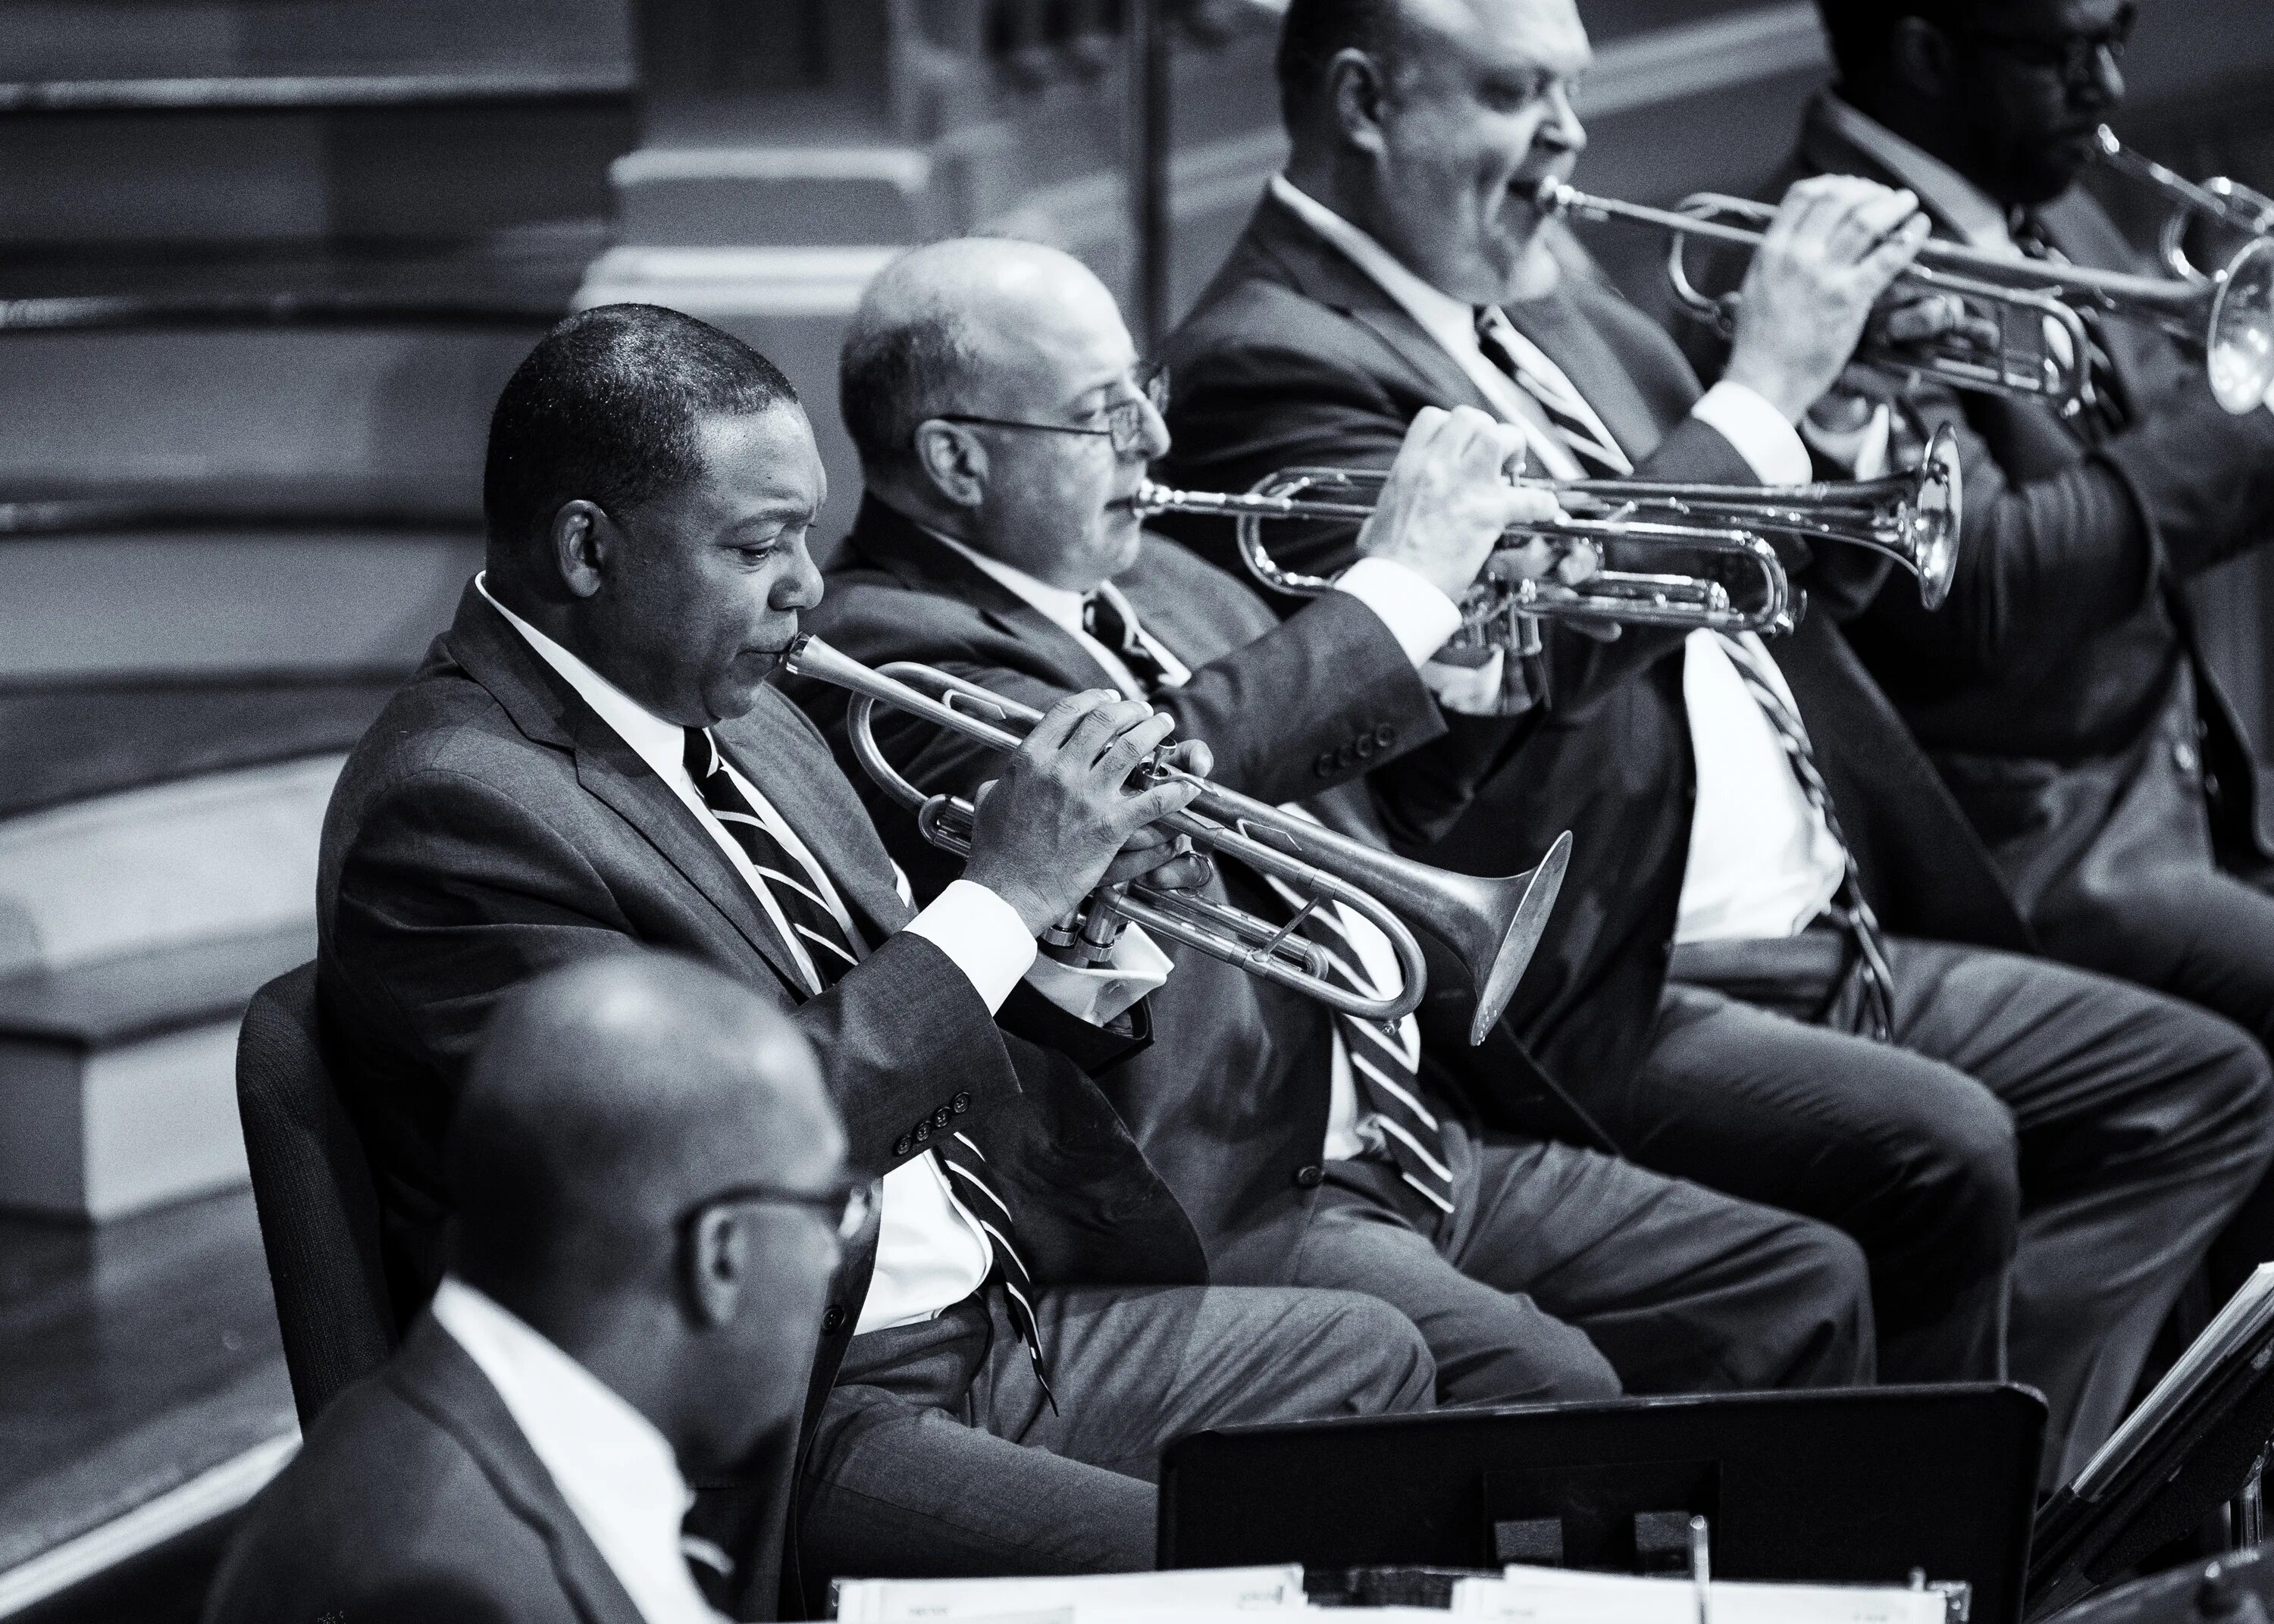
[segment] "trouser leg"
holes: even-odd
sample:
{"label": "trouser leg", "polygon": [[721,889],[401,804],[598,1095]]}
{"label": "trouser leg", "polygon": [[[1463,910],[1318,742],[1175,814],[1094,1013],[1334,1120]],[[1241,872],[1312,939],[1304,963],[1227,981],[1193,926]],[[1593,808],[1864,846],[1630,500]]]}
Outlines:
{"label": "trouser leg", "polygon": [[1472,1145],[1474,1195],[1449,1223],[1451,1259],[1465,1276],[1510,1291],[1524,1290],[1546,1312],[1585,1332],[1630,1392],[1661,1393],[1845,1385],[1871,1380],[1876,1358],[1867,1263],[1858,1244],[1830,1226],[1726,1195],[1626,1162],[1559,1143],[1487,1138]]}
{"label": "trouser leg", "polygon": [[1129,1571],[1153,1564],[1156,1474],[1160,1447],[1180,1434],[1213,1425],[1400,1411],[1428,1406],[1434,1373],[1418,1331],[1387,1304],[1354,1295],[1264,1288],[1099,1288],[1043,1291],[1037,1303],[1058,1407],[1053,1412],[996,1293],[960,1304],[934,1322],[856,1337],[816,1432],[804,1477],[800,1546],[809,1588],[832,1575],[952,1575]]}
{"label": "trouser leg", "polygon": [[2059,1482],[2078,1469],[2121,1418],[2157,1326],[2191,1271],[2264,1171],[2274,1146],[2274,1079],[2257,1042],[2220,1017],[2123,983],[2042,960],[1901,939],[1890,944],[1900,1043],[1934,1056],[1980,1080],[2013,1113],[2024,1198],[2014,1266],[2009,1358],[2014,1375],[2044,1390],[2053,1414],[2047,1466]]}

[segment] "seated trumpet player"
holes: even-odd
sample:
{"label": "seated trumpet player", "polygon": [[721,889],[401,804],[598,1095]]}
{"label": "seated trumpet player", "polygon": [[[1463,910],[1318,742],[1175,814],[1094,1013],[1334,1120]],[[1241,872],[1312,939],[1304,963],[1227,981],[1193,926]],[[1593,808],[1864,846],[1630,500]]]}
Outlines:
{"label": "seated trumpet player", "polygon": [[[2200,648],[2184,588],[2206,569],[2274,538],[2274,412],[2224,410],[2206,384],[2202,357],[2146,324],[2090,316],[2092,404],[2066,417],[2041,400],[1954,389],[1931,375],[1911,381],[1908,396],[1929,419],[1955,427],[1967,483],[1960,566],[1946,609],[1926,616],[1901,590],[1886,593],[1847,628],[1849,641],[1904,718],[1979,835],[2014,905],[2049,954],[2190,999],[2274,1041],[2274,848],[2264,831],[2263,767]],[[1911,186],[1943,236],[1989,253],[2150,274],[2079,178],[2096,160],[2095,131],[2121,106],[2124,50],[2135,15],[2129,0],[2080,0],[2057,6],[1841,2],[1823,8],[1839,80],[1810,108],[1786,175],[1842,172]],[[2214,1253],[2215,1288],[2223,1297],[2274,1244],[2274,1202],[2261,1199],[2255,1217]]]}
{"label": "seated trumpet player", "polygon": [[[1119,1570],[1152,1563],[1156,1452],[1171,1435],[1221,1422],[1426,1407],[1432,1368],[1417,1333],[1395,1312],[1358,1295],[1211,1287],[1192,1225],[1081,1066],[1126,1050],[1132,1039],[1085,1023],[1101,981],[1126,988],[1126,969],[1064,969],[1039,982],[1035,936],[1103,882],[1159,870],[1171,848],[1145,831],[1193,794],[1186,784],[1126,785],[1169,731],[1148,707],[1090,690],[1057,704],[1001,766],[961,878],[919,912],[817,733],[768,680],[822,590],[806,545],[825,485],[808,420],[781,373],[734,338],[656,306],[617,304],[569,317],[543,340],[507,383],[493,416],[486,474],[488,553],[450,628],[351,755],[328,813],[320,868],[319,995],[344,1095],[374,1159],[396,1309],[407,1318],[434,1288],[449,1208],[439,1149],[477,1033],[508,990],[539,970],[647,946],[701,959],[784,1009],[816,1049],[847,1130],[849,1167],[877,1184],[879,1216],[850,1242],[822,1320],[799,1452],[791,1605],[832,1575]],[[743,1575],[745,1600],[769,1608],[763,1573]]]}
{"label": "seated trumpet player", "polygon": [[[1472,871],[1569,827],[1576,843],[1562,901],[1509,1015],[1534,1057],[1638,1162],[1843,1228],[1870,1259],[1883,1379],[2013,1376],[2041,1387],[2053,1411],[2048,1474],[2066,1474],[2112,1428],[2179,1282],[2261,1174],[2273,1127],[2266,1062],[2231,1026],[2154,995],[2018,955],[2029,941],[1957,812],[1824,611],[1842,594],[1875,589],[1884,563],[1862,549],[1824,545],[1806,576],[1816,606],[1785,639],[1632,628],[1608,645],[1547,623],[1545,692],[1458,826],[1421,856]],[[1796,184],[1750,266],[1723,380],[1704,393],[1670,341],[1590,275],[1570,240],[1542,228],[1541,184],[1570,176],[1585,139],[1569,97],[1589,48],[1570,0],[1291,0],[1278,63],[1292,154],[1221,272],[1168,347],[1178,377],[1165,484],[1234,492],[1290,464],[1378,467],[1419,409],[1469,403],[1525,429],[1538,470],[1556,476],[1793,484],[1811,465],[1793,425],[1841,372],[1872,307],[1928,231],[1910,195],[1843,177]],[[1348,562],[1348,532],[1314,534],[1296,560],[1316,571]],[[1193,533],[1202,548],[1226,548],[1222,527]]]}
{"label": "seated trumpet player", "polygon": [[[1502,477],[1519,437],[1473,408],[1424,411],[1405,434],[1356,568],[1283,625],[1244,583],[1144,531],[1130,500],[1168,439],[1112,297],[1081,264],[1052,248],[975,238],[915,250],[878,274],[856,312],[842,353],[841,393],[867,484],[861,512],[810,623],[833,645],[870,665],[917,661],[1036,709],[1103,683],[1147,700],[1207,748],[1211,781],[1272,802],[1302,798],[1337,828],[1383,841],[1359,779],[1413,789],[1463,771],[1419,673],[1460,622],[1457,606],[1503,525],[1551,516],[1555,504]],[[1359,1018],[1186,946],[1154,1006],[1154,1042],[1100,1079],[1199,1228],[1216,1279],[1354,1288],[1392,1302],[1422,1328],[1436,1362],[1441,1402],[1507,1402],[1867,1380],[1873,1355],[1862,1258],[1835,1230],[1599,1154],[1480,1123],[1462,1078],[1480,1064],[1458,1029],[1442,1051],[1425,1053],[1417,1020]],[[1241,861],[1220,859],[1209,898],[1303,932],[1348,983],[1386,992],[1398,975],[1373,924],[1335,903],[1298,920],[1295,897]],[[878,713],[873,726],[887,756],[926,791],[965,793],[998,770],[992,751],[928,722]],[[925,891],[948,875],[904,808],[872,793],[880,830]],[[847,708],[832,688],[793,688],[842,737]],[[1546,549],[1510,562],[1541,568]]]}

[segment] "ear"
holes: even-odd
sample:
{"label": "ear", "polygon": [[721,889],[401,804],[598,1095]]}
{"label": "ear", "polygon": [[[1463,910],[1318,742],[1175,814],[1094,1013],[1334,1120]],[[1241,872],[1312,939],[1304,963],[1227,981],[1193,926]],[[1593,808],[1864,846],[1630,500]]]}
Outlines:
{"label": "ear", "polygon": [[593,503],[579,499],[565,503],[554,515],[548,532],[553,564],[559,578],[576,598],[589,598],[599,591],[611,554],[621,538],[606,513]]}
{"label": "ear", "polygon": [[950,501],[962,508],[977,508],[984,501],[989,471],[989,455],[981,439],[960,425],[931,417],[918,425],[914,440],[916,460],[929,483]]}
{"label": "ear", "polygon": [[1896,19],[1889,35],[1886,65],[1890,78],[1909,93],[1927,100],[1943,101],[1952,94],[1956,75],[1956,51],[1954,41],[1940,26],[1924,18],[1909,14]]}
{"label": "ear", "polygon": [[1355,49],[1339,50],[1327,68],[1326,85],[1336,127],[1344,142],[1370,154],[1380,153],[1385,145],[1382,126],[1386,87],[1381,64],[1365,52]]}
{"label": "ear", "polygon": [[742,1226],[732,1209],[713,1209],[704,1212],[692,1231],[682,1259],[687,1299],[702,1327],[706,1329],[727,1324],[736,1316],[747,1279],[748,1261]]}

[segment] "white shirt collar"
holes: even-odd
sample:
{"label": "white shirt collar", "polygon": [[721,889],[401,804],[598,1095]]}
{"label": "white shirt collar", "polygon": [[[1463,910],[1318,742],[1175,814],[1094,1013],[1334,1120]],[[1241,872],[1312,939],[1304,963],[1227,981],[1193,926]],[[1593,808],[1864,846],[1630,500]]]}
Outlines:
{"label": "white shirt collar", "polygon": [[482,596],[555,672],[624,740],[656,774],[670,784],[684,777],[685,728],[656,717],[571,651],[505,607],[487,590],[485,571],[476,575],[474,584]]}
{"label": "white shirt collar", "polygon": [[1086,594],[1047,583],[1016,567],[981,553],[951,536],[926,527],[926,533],[948,546],[1061,628],[1075,634],[1081,632]]}
{"label": "white shirt collar", "polygon": [[1271,194],[1327,241],[1350,259],[1413,318],[1440,345],[1456,357],[1475,347],[1475,308],[1451,297],[1414,274],[1370,235],[1297,188],[1284,174],[1275,174],[1269,183]]}
{"label": "white shirt collar", "polygon": [[644,1416],[553,1342],[480,1291],[447,1274],[433,1298],[433,1315],[480,1369],[648,1624],[715,1620],[685,1565],[679,1542],[681,1525],[692,1499],[668,1441]]}
{"label": "white shirt collar", "polygon": [[1967,177],[1828,90],[1822,93],[1818,110],[1833,131],[1880,165],[1932,211],[1946,218],[1964,239],[1976,247],[2002,251],[2014,250],[2006,210]]}

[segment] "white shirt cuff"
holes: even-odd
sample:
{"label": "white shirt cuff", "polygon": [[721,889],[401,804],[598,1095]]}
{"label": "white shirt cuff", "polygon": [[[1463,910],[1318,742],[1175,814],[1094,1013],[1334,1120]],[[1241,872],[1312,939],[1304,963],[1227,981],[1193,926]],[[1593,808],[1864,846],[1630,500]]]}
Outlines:
{"label": "white shirt cuff", "polygon": [[1358,598],[1383,621],[1417,669],[1427,663],[1462,625],[1461,610],[1445,593],[1409,567],[1387,558],[1364,557],[1351,566],[1337,579],[1337,589]]}
{"label": "white shirt cuff", "polygon": [[1690,413],[1728,440],[1766,485],[1808,484],[1813,471],[1807,449],[1796,431],[1766,399],[1745,385],[1724,380],[1713,386],[1694,405]]}
{"label": "white shirt cuff", "polygon": [[947,885],[937,898],[903,929],[930,941],[962,970],[991,1013],[998,1011],[1037,959],[1036,943],[1016,910],[995,893],[978,883],[959,879]]}
{"label": "white shirt cuff", "polygon": [[1076,966],[1039,953],[1025,976],[1029,985],[1063,1011],[1093,1026],[1105,1026],[1165,982],[1175,966],[1164,952],[1140,926],[1127,926],[1115,943],[1112,957],[1104,966]]}

